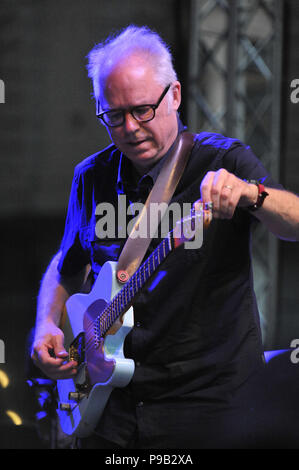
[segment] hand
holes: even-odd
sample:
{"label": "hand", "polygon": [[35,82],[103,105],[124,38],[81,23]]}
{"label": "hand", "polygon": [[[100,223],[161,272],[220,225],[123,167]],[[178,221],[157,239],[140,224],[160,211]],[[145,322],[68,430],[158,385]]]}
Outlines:
{"label": "hand", "polygon": [[74,376],[77,372],[77,363],[74,361],[67,362],[68,354],[64,347],[64,336],[62,331],[54,324],[48,324],[36,333],[31,356],[36,366],[40,368],[48,377],[54,380],[70,378]]}
{"label": "hand", "polygon": [[224,169],[221,169],[216,172],[211,171],[207,173],[202,181],[200,189],[201,191],[201,198],[203,202],[213,202],[213,217],[223,219],[231,219],[237,206],[243,207],[247,207],[254,204],[256,202],[258,195],[258,187],[254,184],[249,184],[237,177],[233,174]]}

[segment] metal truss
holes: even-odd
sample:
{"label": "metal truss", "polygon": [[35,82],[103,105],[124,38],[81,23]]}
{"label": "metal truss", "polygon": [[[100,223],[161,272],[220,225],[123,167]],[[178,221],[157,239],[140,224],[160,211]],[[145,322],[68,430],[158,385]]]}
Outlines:
{"label": "metal truss", "polygon": [[[282,2],[278,0],[191,0],[191,20],[188,83],[188,124],[191,131],[212,131],[238,138],[251,147],[275,179],[279,179],[280,133],[280,98],[282,39]],[[254,280],[261,320],[264,345],[269,348],[274,344],[277,306],[278,241],[259,223],[253,233],[253,250]]]}

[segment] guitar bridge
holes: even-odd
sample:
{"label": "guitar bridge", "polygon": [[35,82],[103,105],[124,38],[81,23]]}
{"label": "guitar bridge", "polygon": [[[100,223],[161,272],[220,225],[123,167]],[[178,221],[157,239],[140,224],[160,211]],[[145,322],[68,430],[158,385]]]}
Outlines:
{"label": "guitar bridge", "polygon": [[83,363],[85,362],[85,336],[84,332],[82,332],[74,339],[69,348],[69,360],[72,361],[72,360],[77,362],[78,363],[78,367]]}

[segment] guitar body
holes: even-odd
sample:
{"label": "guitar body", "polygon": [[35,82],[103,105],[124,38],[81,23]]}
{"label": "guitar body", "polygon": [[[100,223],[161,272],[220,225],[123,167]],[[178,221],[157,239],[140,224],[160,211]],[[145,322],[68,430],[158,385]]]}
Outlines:
{"label": "guitar body", "polygon": [[77,375],[71,379],[57,380],[57,386],[59,401],[58,414],[62,430],[67,434],[82,437],[88,436],[94,429],[103,411],[111,393],[115,387],[125,387],[130,381],[134,372],[134,360],[124,358],[123,347],[125,338],[134,325],[133,312],[132,306],[119,318],[115,322],[102,339],[98,337],[94,326],[95,320],[114,296],[124,287],[118,282],[115,274],[117,263],[108,261],[104,264],[90,293],[86,294],[76,294],[70,297],[66,304],[66,314],[62,327],[65,337],[65,348],[70,351],[70,359],[74,358],[79,364]]}

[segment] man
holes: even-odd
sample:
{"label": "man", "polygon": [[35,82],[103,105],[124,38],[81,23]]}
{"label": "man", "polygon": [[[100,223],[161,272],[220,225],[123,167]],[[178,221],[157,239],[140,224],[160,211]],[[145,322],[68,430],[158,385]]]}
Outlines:
{"label": "man", "polygon": [[[201,133],[198,137],[183,175],[172,200],[181,203],[201,200],[213,203],[213,220],[205,236],[203,246],[196,250],[178,250],[166,259],[160,270],[160,281],[143,289],[134,303],[135,326],[125,340],[125,356],[135,360],[135,373],[128,386],[114,389],[93,436],[82,443],[82,447],[95,446],[107,448],[191,448],[255,446],[258,441],[256,431],[257,409],[252,394],[256,379],[264,365],[264,360],[257,308],[253,288],[250,254],[250,226],[257,219],[279,237],[290,240],[299,240],[299,199],[273,181],[251,150],[239,141],[210,133]],[[71,294],[79,291],[90,269],[89,278],[95,279],[105,261],[118,259],[125,240],[116,236],[112,239],[98,239],[96,232],[96,206],[102,202],[110,202],[117,209],[118,195],[126,195],[128,202],[144,202],[173,146],[178,133],[185,130],[177,116],[181,98],[181,88],[172,65],[170,53],[160,37],[148,29],[130,26],[119,35],[95,47],[89,55],[89,75],[92,79],[98,114],[114,143],[106,149],[86,159],[76,167],[64,236],[60,251],[53,259],[43,279],[39,297],[35,336],[32,357],[44,373],[53,379],[72,378],[77,372],[76,361],[65,362],[67,357],[59,324],[64,304]],[[249,183],[245,179],[264,183],[265,189],[257,183]],[[149,252],[158,244],[153,240]]]}

